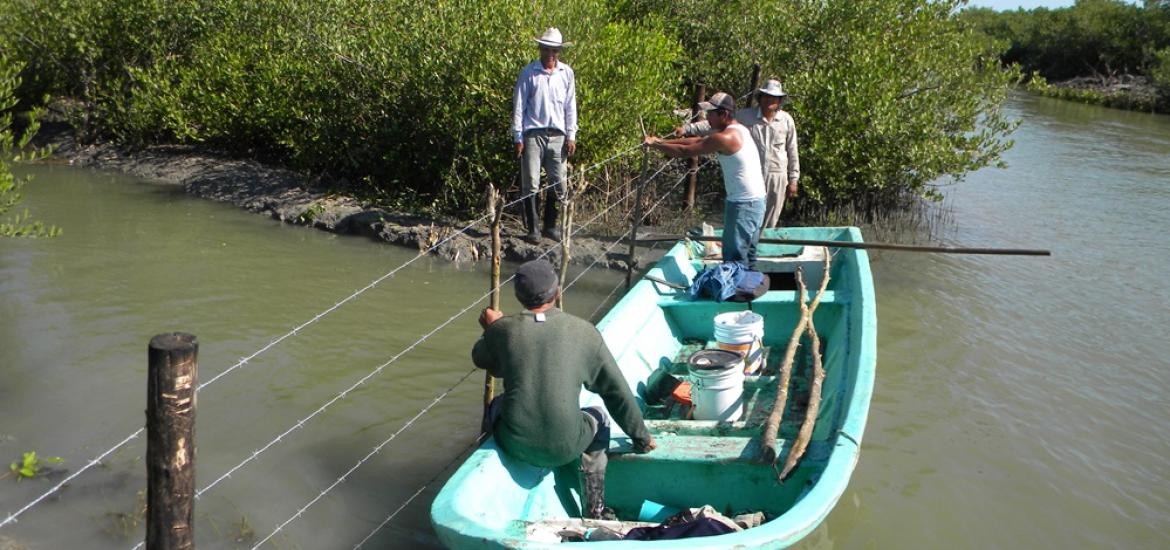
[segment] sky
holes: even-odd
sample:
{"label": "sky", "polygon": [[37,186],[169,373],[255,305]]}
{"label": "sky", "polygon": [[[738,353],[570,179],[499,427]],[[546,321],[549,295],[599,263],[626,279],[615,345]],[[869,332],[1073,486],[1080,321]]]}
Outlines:
{"label": "sky", "polygon": [[1011,10],[1015,10],[1021,8],[1028,10],[1039,7],[1053,8],[1066,7],[1071,6],[1075,0],[971,0],[968,6],[973,7],[991,8],[998,11]]}

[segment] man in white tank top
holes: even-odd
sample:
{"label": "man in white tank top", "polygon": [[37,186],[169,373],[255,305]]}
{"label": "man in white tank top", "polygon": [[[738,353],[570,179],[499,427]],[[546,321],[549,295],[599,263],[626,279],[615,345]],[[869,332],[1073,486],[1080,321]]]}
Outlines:
{"label": "man in white tank top", "polygon": [[675,158],[689,157],[715,153],[721,165],[726,194],[722,242],[723,262],[736,261],[754,270],[756,262],[756,251],[764,217],[766,193],[758,151],[748,129],[735,120],[735,100],[728,94],[720,92],[711,96],[710,100],[699,104],[700,109],[707,112],[707,120],[714,132],[706,136],[664,140],[650,135],[645,138],[645,144]]}

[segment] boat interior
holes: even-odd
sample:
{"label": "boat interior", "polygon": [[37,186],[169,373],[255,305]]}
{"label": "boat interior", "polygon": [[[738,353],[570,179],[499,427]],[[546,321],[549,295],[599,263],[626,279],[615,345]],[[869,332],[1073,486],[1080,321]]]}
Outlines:
{"label": "boat interior", "polygon": [[[727,517],[762,511],[769,523],[744,533],[760,532],[763,547],[788,544],[817,525],[839,497],[856,460],[872,379],[872,367],[859,373],[858,360],[873,343],[864,299],[853,298],[870,292],[867,257],[850,249],[760,244],[757,269],[769,275],[769,290],[749,303],[695,299],[674,286],[687,285],[706,267],[720,262],[700,242],[685,241],[675,246],[618,302],[597,326],[644,410],[647,423],[659,447],[648,454],[633,454],[630,439],[613,425],[606,483],[606,504],[616,511],[622,530],[648,519],[645,509],[660,505],[666,510],[710,506]],[[480,540],[501,540],[504,546],[544,547],[558,542],[560,529],[583,529],[600,523],[581,519],[579,482],[576,464],[550,470],[526,465],[499,451],[490,438],[459,470],[433,504],[441,530]],[[733,421],[695,420],[689,406],[661,398],[657,383],[665,374],[695,384],[687,363],[692,353],[717,346],[713,320],[719,314],[749,310],[762,316],[764,368],[743,379],[740,417]],[[808,336],[802,336],[788,389],[788,400],[775,446],[779,456],[776,466],[758,461],[760,432],[777,396],[778,369],[801,314],[794,275],[799,267],[810,300],[824,278],[825,252],[832,249],[828,286],[814,315],[825,375],[817,422],[804,457],[784,481],[777,478],[807,412],[813,360]],[[856,228],[788,228],[765,231],[765,237],[860,241]],[[579,405],[602,405],[600,396],[583,390]],[[817,483],[828,470],[834,483]],[[801,513],[785,514],[799,505]]]}
{"label": "boat interior", "polygon": [[[762,244],[757,269],[769,275],[770,287],[764,295],[748,303],[691,300],[685,291],[645,279],[641,292],[631,292],[620,307],[632,308],[638,313],[614,311],[598,326],[629,381],[637,381],[634,391],[644,401],[646,421],[659,447],[645,456],[631,453],[628,438],[615,436],[607,478],[607,502],[622,519],[637,519],[644,500],[678,508],[709,505],[727,515],[759,511],[775,517],[785,512],[816,480],[833,445],[848,393],[839,390],[848,386],[850,370],[843,368],[849,354],[850,254],[838,254],[831,263],[830,280],[814,317],[825,373],[818,421],[807,451],[799,465],[782,484],[778,479],[779,468],[759,463],[759,435],[777,396],[779,367],[800,314],[795,273],[799,267],[811,300],[824,277],[824,254],[829,250],[822,247]],[[744,380],[743,415],[733,423],[691,419],[692,409],[672,399],[648,399],[648,383],[656,369],[688,382],[696,381],[688,368],[688,359],[696,350],[717,348],[712,321],[717,314],[750,309],[764,318],[764,367]],[[796,355],[789,384],[789,395],[776,446],[781,467],[807,410],[813,360],[808,335],[804,335]],[[720,260],[705,258],[698,242],[677,248],[647,274],[672,283],[687,284],[704,268]],[[583,393],[583,404],[601,401],[595,395]]]}

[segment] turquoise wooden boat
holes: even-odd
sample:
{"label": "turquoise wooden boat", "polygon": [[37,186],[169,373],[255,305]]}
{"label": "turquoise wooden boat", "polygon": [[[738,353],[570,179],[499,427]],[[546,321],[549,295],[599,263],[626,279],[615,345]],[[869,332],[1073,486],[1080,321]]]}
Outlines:
{"label": "turquoise wooden boat", "polygon": [[[599,548],[783,548],[803,539],[826,518],[845,490],[857,462],[871,398],[876,362],[876,305],[866,251],[834,247],[830,283],[814,320],[822,342],[824,368],[823,397],[812,440],[798,467],[781,484],[772,465],[756,463],[758,435],[776,394],[776,376],[748,376],[744,384],[744,416],[735,423],[678,419],[678,407],[644,406],[645,416],[660,448],[646,455],[629,454],[630,441],[614,426],[613,453],[608,467],[607,502],[623,520],[636,520],[645,500],[676,508],[710,505],[724,514],[763,511],[770,519],[758,527],[718,536],[656,542],[618,541],[588,543]],[[772,290],[750,304],[687,299],[685,292],[642,278],[597,325],[636,395],[643,399],[648,377],[661,366],[679,377],[687,377],[686,358],[697,349],[713,346],[713,318],[720,313],[749,309],[763,316],[768,369],[776,369],[799,316],[793,272],[800,265],[811,295],[820,283],[824,248],[783,245],[760,245],[760,269],[771,274]],[[610,524],[578,519],[580,501],[574,468],[541,469],[524,464],[502,453],[490,438],[467,458],[432,502],[432,522],[440,540],[450,548],[550,548],[559,545],[558,530]],[[787,408],[777,441],[782,466],[805,412],[811,359],[805,344],[797,360]],[[647,275],[686,285],[708,262],[695,257],[697,244],[677,243]],[[849,228],[787,228],[764,231],[767,238],[862,241],[859,229]],[[596,395],[582,391],[581,405],[602,404]]]}

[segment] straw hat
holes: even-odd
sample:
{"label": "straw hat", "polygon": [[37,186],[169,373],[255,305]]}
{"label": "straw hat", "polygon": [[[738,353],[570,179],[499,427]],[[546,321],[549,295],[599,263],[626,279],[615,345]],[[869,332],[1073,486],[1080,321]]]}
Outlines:
{"label": "straw hat", "polygon": [[540,45],[546,47],[559,49],[560,48],[571,46],[573,43],[567,43],[562,41],[562,35],[558,28],[550,27],[540,37],[533,39]]}
{"label": "straw hat", "polygon": [[758,92],[780,98],[786,97],[788,95],[783,91],[781,83],[775,79],[768,79],[766,82],[764,87],[758,89]]}

